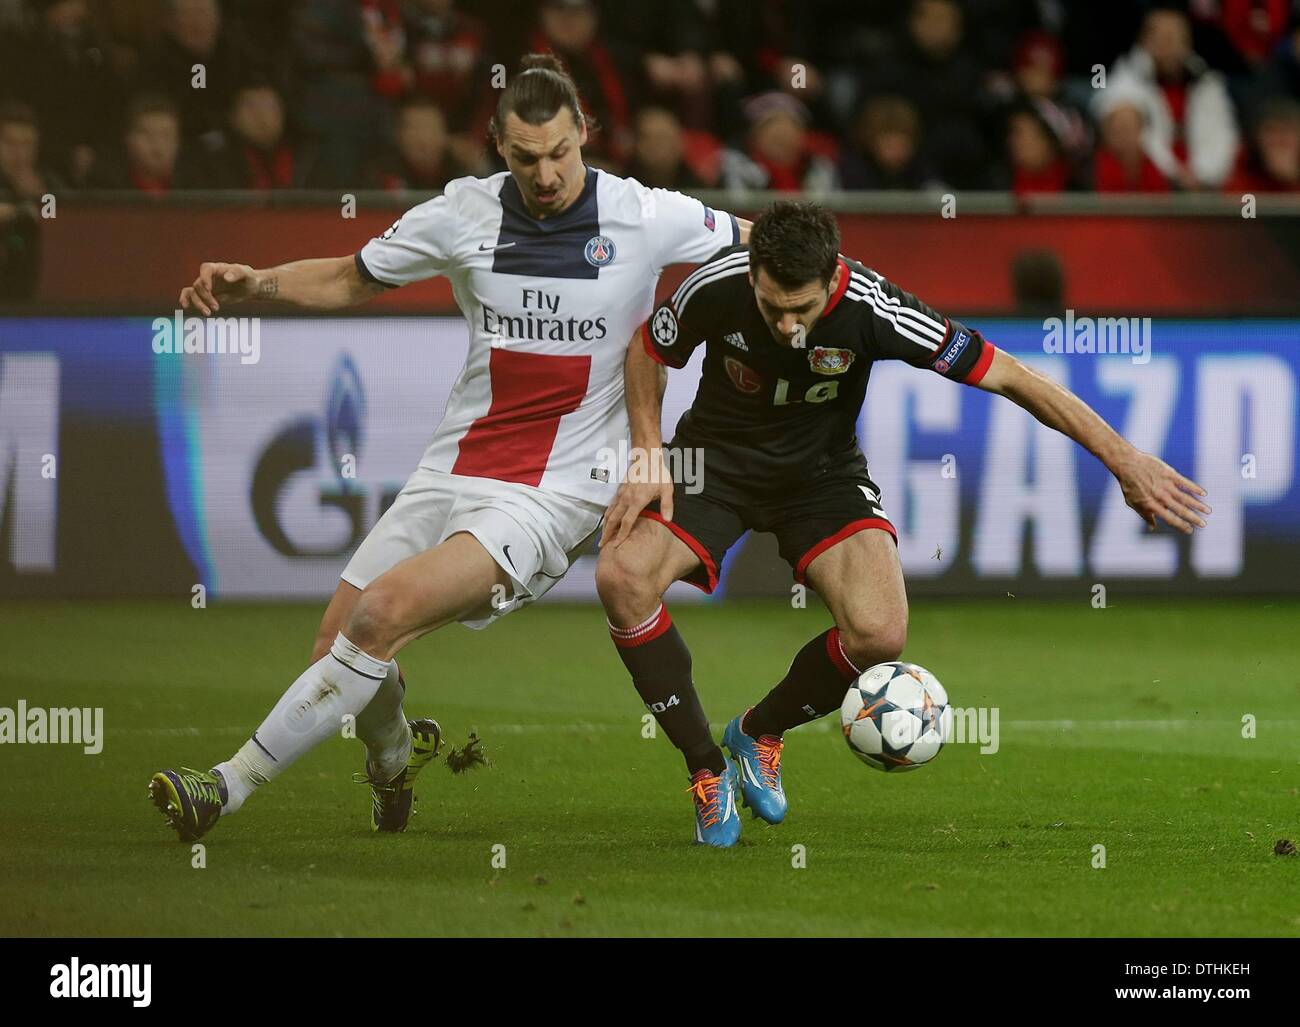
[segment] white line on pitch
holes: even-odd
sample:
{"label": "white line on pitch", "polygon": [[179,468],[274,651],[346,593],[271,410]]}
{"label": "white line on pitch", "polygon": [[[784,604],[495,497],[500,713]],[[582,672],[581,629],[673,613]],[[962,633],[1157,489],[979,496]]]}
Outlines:
{"label": "white line on pitch", "polygon": [[[1035,731],[1120,731],[1133,730],[1182,731],[1195,728],[1222,729],[1228,726],[1241,726],[1238,720],[1087,720],[1060,719],[1056,720],[1012,720],[1004,722],[1004,729]],[[558,724],[536,723],[480,723],[471,719],[466,726],[477,731],[507,734],[558,733],[578,734],[627,731],[631,722],[569,723]],[[145,728],[118,728],[112,733],[166,737],[198,737],[203,735],[246,734],[251,728],[244,726]],[[824,733],[839,729],[833,718],[829,717],[798,729]],[[1271,728],[1300,728],[1300,720],[1282,720],[1266,719],[1261,722]],[[719,730],[725,727],[724,722],[710,725]]]}

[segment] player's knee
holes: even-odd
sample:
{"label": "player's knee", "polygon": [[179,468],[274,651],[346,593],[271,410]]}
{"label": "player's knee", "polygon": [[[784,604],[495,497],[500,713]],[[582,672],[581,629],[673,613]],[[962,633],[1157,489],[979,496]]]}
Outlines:
{"label": "player's knee", "polygon": [[606,549],[600,555],[596,570],[596,584],[599,597],[611,617],[635,616],[639,613],[648,612],[648,607],[653,607],[659,599],[647,568],[641,567],[638,561],[618,549]]}
{"label": "player's knee", "polygon": [[403,634],[409,627],[408,603],[399,593],[386,587],[378,581],[364,590],[351,611],[343,630],[344,636],[363,651],[372,653],[384,650]]}
{"label": "player's knee", "polygon": [[849,618],[846,623],[840,626],[840,641],[848,657],[856,666],[864,669],[875,664],[898,659],[905,647],[907,635],[907,616],[903,614],[884,617],[875,617],[864,615]]}

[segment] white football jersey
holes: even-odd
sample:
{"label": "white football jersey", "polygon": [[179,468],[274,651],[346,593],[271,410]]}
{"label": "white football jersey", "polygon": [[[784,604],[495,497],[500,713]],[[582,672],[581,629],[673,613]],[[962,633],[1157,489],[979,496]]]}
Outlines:
{"label": "white football jersey", "polygon": [[484,179],[462,178],[449,183],[443,195],[408,210],[385,234],[368,242],[355,257],[361,276],[391,288],[441,274],[447,276],[469,327],[470,343],[466,363],[420,466],[434,470],[520,483],[605,504],[617,488],[617,468],[607,457],[628,434],[622,369],[630,337],[651,313],[657,279],[666,264],[699,263],[740,238],[734,217],[674,191],[656,189],[588,167],[582,194],[564,213],[538,221],[528,213],[512,176],[506,171]]}

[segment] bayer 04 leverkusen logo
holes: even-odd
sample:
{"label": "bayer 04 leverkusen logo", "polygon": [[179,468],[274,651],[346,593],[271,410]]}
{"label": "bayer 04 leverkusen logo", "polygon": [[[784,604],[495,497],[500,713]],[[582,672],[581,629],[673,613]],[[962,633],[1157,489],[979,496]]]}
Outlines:
{"label": "bayer 04 leverkusen logo", "polygon": [[852,364],[855,355],[851,350],[840,348],[816,347],[808,352],[808,359],[811,370],[818,374],[829,375],[836,375],[844,373]]}
{"label": "bayer 04 leverkusen logo", "polygon": [[609,237],[602,235],[595,235],[585,244],[584,257],[589,264],[598,268],[603,267],[612,262],[616,254],[616,248],[613,242]]}

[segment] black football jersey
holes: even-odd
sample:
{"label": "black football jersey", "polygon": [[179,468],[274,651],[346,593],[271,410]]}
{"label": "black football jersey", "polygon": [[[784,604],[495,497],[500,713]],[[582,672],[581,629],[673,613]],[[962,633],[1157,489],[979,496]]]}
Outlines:
{"label": "black football jersey", "polygon": [[697,346],[706,345],[702,376],[695,400],[677,426],[675,445],[702,448],[710,470],[760,489],[806,481],[847,462],[866,466],[857,444],[856,425],[874,360],[898,359],[967,384],[977,384],[992,363],[994,348],[976,331],[946,317],[860,263],[841,257],[841,279],[825,310],[799,349],[777,343],[760,312],[748,276],[748,248],[740,245],[724,250],[685,279],[673,295],[658,306],[642,330],[645,349],[657,362],[676,368],[684,366]]}

